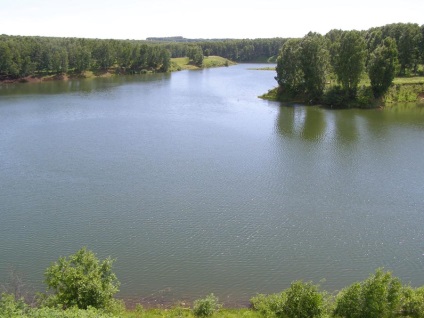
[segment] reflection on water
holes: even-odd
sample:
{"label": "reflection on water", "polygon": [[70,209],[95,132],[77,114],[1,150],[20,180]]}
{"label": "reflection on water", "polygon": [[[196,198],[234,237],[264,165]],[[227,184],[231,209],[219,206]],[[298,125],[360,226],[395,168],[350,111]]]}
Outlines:
{"label": "reflection on water", "polygon": [[341,144],[356,143],[361,136],[370,135],[377,137],[382,137],[389,132],[393,125],[407,125],[422,128],[424,117],[424,107],[420,104],[411,103],[389,106],[384,109],[364,110],[351,109],[347,110],[331,110],[316,106],[311,107],[300,105],[289,106],[283,105],[280,106],[276,122],[276,126],[278,133],[285,137],[301,139],[308,141],[316,141],[335,140]]}
{"label": "reflection on water", "polygon": [[109,88],[124,84],[132,83],[149,82],[157,80],[169,79],[171,75],[168,73],[164,74],[145,74],[125,76],[119,76],[103,77],[88,79],[57,80],[31,83],[20,83],[0,84],[0,97],[5,96],[40,95],[47,95],[69,93],[89,93],[98,90],[105,90]]}

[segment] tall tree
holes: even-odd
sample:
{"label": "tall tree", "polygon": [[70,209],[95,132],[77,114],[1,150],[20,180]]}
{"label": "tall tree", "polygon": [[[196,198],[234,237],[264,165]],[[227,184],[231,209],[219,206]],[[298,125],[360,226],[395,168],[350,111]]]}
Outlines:
{"label": "tall tree", "polygon": [[201,47],[196,45],[196,46],[191,47],[188,53],[188,56],[191,61],[197,66],[202,66],[203,61],[204,57],[202,48]]}
{"label": "tall tree", "polygon": [[315,33],[310,33],[304,37],[300,43],[300,64],[304,79],[304,85],[305,93],[311,102],[315,102],[320,100],[323,94],[326,82],[326,78],[328,70],[329,60],[329,55],[325,38],[319,34]]}
{"label": "tall tree", "polygon": [[355,96],[358,84],[359,84],[361,76],[364,70],[366,53],[365,49],[366,47],[364,39],[359,31],[354,30],[352,31],[344,31],[341,36],[340,40],[336,45],[335,50],[334,63],[333,67],[339,82],[341,83],[342,87],[346,93],[351,96]]}
{"label": "tall tree", "polygon": [[276,69],[277,75],[275,78],[279,86],[281,92],[289,94],[293,96],[303,91],[304,77],[301,67],[301,54],[300,39],[291,39],[285,42],[278,57]]}
{"label": "tall tree", "polygon": [[368,74],[371,82],[371,86],[375,97],[379,97],[386,92],[392,83],[395,76],[397,63],[398,63],[397,57],[398,55],[396,44],[392,38],[388,37],[389,38],[384,39],[383,43],[378,46],[371,55],[370,61],[368,67]]}
{"label": "tall tree", "polygon": [[421,36],[420,27],[416,24],[406,24],[402,26],[402,32],[397,45],[398,47],[400,67],[400,75],[406,75],[410,71],[416,73],[419,60],[419,44]]}

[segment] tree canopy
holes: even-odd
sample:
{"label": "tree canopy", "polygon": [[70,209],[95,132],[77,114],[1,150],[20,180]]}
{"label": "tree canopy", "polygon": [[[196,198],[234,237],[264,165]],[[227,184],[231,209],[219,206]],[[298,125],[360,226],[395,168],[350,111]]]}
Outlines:
{"label": "tree canopy", "polygon": [[86,309],[89,307],[100,308],[104,308],[110,305],[113,295],[118,292],[119,282],[112,270],[113,260],[109,258],[102,261],[99,260],[94,253],[84,248],[83,248],[68,257],[61,257],[58,261],[53,263],[45,272],[45,281],[52,294],[48,295],[46,303],[52,306],[61,306],[68,308],[75,306],[82,309]]}

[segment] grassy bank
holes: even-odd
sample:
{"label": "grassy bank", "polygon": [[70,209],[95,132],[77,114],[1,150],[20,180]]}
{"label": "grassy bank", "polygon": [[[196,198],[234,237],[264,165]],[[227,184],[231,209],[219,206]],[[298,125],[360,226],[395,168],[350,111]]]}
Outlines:
{"label": "grassy bank", "polygon": [[[165,317],[174,318],[180,317],[195,318],[195,316],[190,308],[186,308],[177,306],[170,309],[151,309],[147,310],[141,309],[137,309],[133,311],[127,311],[120,317],[127,318],[156,318]],[[236,318],[240,317],[251,318],[262,318],[264,317],[260,312],[249,309],[223,309],[213,314],[213,318]]]}
{"label": "grassy bank", "polygon": [[[399,77],[394,79],[393,83],[387,92],[380,98],[376,99],[372,96],[370,82],[361,81],[356,100],[346,100],[342,103],[347,107],[371,108],[389,105],[393,103],[416,102],[424,102],[424,77]],[[291,103],[296,103],[309,104],[308,100],[303,96],[294,96],[296,97],[281,93],[277,87],[258,97],[267,100]],[[333,96],[330,94],[334,94],[333,86],[329,85],[324,94],[323,103],[330,106],[332,98],[337,98],[341,96]]]}
{"label": "grassy bank", "polygon": [[236,63],[229,60],[225,58],[218,56],[211,56],[207,57],[204,57],[202,67],[197,66],[191,63],[188,57],[175,58],[171,58],[171,71],[188,70],[196,70],[204,68],[218,67],[222,67],[226,66],[235,65]]}

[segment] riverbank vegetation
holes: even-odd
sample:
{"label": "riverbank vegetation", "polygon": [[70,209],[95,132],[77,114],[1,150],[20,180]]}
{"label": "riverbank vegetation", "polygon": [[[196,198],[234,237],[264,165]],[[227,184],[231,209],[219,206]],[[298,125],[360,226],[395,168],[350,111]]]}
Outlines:
{"label": "riverbank vegetation", "polygon": [[315,317],[354,318],[358,317],[371,318],[407,317],[420,318],[424,317],[424,287],[416,288],[401,283],[400,279],[395,277],[389,272],[379,269],[364,281],[355,283],[334,294],[319,290],[319,286],[309,282],[297,281],[292,283],[290,287],[279,293],[267,295],[259,294],[251,298],[251,307],[240,309],[223,309],[217,297],[212,294],[194,301],[192,308],[184,303],[178,304],[171,308],[144,309],[139,303],[133,310],[126,310],[124,302],[113,297],[118,292],[119,282],[112,270],[113,260],[109,258],[100,261],[92,251],[82,248],[73,255],[62,257],[45,270],[45,282],[47,286],[47,292],[38,294],[31,303],[25,298],[22,289],[10,283],[0,297],[0,317],[53,318],[95,317],[100,318],[126,317],[130,318],[153,317],[254,317],[311,318]]}
{"label": "riverbank vegetation", "polygon": [[[424,62],[424,27],[417,24],[406,24],[398,23],[370,29],[362,32],[354,30],[350,31],[332,30],[323,36],[317,33],[310,32],[301,39],[291,39],[285,42],[280,51],[276,66],[278,88],[262,96],[264,98],[285,101],[291,101],[309,104],[322,104],[334,107],[373,107],[382,103],[402,101],[417,101],[421,99],[424,91],[422,85],[423,75],[422,66]],[[396,85],[393,84],[396,76]]]}

